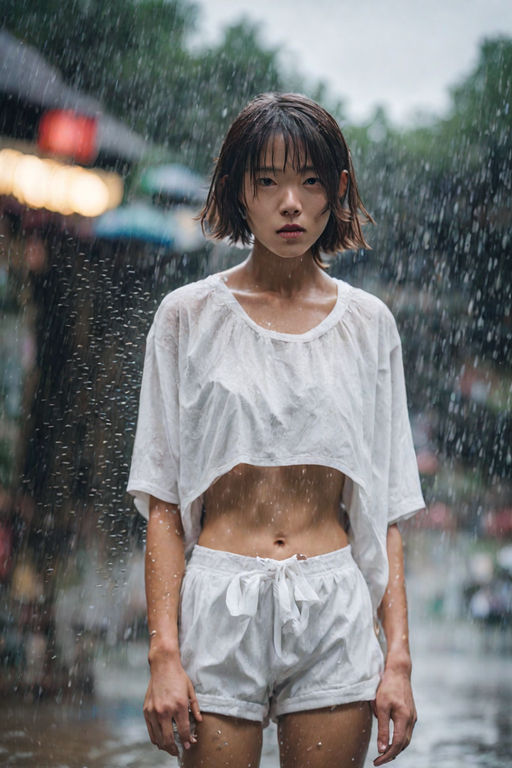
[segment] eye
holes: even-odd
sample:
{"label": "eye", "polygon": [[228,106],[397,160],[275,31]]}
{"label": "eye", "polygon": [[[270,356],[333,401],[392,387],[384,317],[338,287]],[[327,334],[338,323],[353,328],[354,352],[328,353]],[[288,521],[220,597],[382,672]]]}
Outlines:
{"label": "eye", "polygon": [[311,186],[317,185],[321,185],[321,180],[317,177],[308,177],[303,184]]}
{"label": "eye", "polygon": [[260,177],[256,179],[258,187],[259,186],[268,187],[274,184],[275,182],[269,177]]}

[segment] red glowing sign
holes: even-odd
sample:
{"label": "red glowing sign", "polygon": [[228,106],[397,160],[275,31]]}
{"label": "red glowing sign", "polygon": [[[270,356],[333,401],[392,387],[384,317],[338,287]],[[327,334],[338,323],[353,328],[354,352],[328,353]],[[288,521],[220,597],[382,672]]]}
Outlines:
{"label": "red glowing sign", "polygon": [[69,110],[52,110],[45,113],[40,120],[38,134],[38,145],[40,149],[46,152],[73,158],[82,163],[91,163],[97,155],[96,139],[97,129],[97,118],[81,115]]}

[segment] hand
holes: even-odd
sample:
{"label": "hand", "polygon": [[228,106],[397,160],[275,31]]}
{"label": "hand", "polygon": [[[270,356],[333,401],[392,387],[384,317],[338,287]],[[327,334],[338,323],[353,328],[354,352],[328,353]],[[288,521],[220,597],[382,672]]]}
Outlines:
{"label": "hand", "polygon": [[[417,714],[412,692],[409,674],[405,671],[386,668],[376,694],[376,699],[372,703],[373,711],[378,720],[378,750],[380,754],[373,762],[374,766],[379,766],[394,759],[397,755],[409,745],[417,718]],[[389,734],[390,718],[393,722],[393,742],[389,745]]]}
{"label": "hand", "polygon": [[151,676],[144,702],[143,710],[150,739],[158,748],[166,751],[174,756],[178,756],[178,748],[175,742],[173,731],[173,720],[175,721],[180,739],[185,749],[189,749],[191,744],[196,742],[196,737],[190,730],[189,706],[196,721],[200,722],[202,718],[194,689],[179,660],[163,660],[157,663],[153,663],[151,667]]}

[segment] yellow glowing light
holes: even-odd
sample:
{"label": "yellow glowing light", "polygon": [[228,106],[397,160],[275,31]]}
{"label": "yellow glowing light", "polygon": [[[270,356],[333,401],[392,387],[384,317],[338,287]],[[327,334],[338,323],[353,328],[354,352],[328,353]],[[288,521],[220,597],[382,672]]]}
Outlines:
{"label": "yellow glowing light", "polygon": [[108,203],[109,197],[108,190],[101,178],[89,172],[76,168],[72,180],[70,192],[70,202],[74,210],[84,216],[97,216],[104,212],[108,207]]}
{"label": "yellow glowing light", "polygon": [[124,192],[124,187],[122,179],[117,173],[101,173],[100,177],[106,185],[111,203],[112,203],[109,207],[113,208],[121,204]]}
{"label": "yellow glowing light", "polygon": [[73,209],[69,202],[70,198],[70,192],[73,168],[70,166],[64,166],[54,163],[50,171],[50,181],[48,189],[48,209],[59,212],[65,215],[73,213]]}
{"label": "yellow glowing light", "polygon": [[14,150],[6,149],[0,151],[0,194],[10,194],[13,188],[16,166],[20,153]]}
{"label": "yellow glowing light", "polygon": [[121,202],[123,194],[123,183],[118,174],[105,172],[95,169],[86,169],[79,166],[73,166],[6,148],[0,150],[0,194],[15,196],[22,204],[35,208],[43,208],[66,215],[77,213],[85,217],[98,216],[108,209],[117,207]]}
{"label": "yellow glowing light", "polygon": [[48,172],[42,161],[41,162],[36,156],[22,156],[16,166],[13,191],[15,196],[23,203],[36,208],[44,207],[45,201],[45,192],[48,182]]}

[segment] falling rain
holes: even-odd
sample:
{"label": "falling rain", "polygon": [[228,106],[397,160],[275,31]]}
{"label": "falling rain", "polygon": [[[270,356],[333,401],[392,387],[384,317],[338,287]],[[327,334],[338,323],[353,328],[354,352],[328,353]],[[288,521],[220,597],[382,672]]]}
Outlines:
{"label": "falling rain", "polygon": [[[188,0],[117,0],[64,3],[0,0],[0,514],[0,763],[11,766],[112,768],[177,764],[150,744],[141,711],[148,671],[143,565],[144,526],[125,490],[135,427],[145,339],[155,308],[169,290],[240,262],[245,252],[226,243],[213,244],[203,237],[196,216],[205,196],[213,160],[229,123],[251,96],[266,90],[301,90],[325,105],[345,128],[364,201],[377,223],[365,231],[372,250],[347,251],[331,259],[329,273],[380,296],[394,312],[401,333],[413,437],[428,510],[403,525],[418,723],[409,749],[397,760],[421,768],[506,767],[512,751],[512,143],[509,112],[512,89],[512,39],[499,35],[482,41],[464,78],[452,85],[448,112],[407,127],[396,127],[381,107],[365,122],[349,122],[344,105],[321,84],[286,69],[279,55],[250,21],[233,21],[216,43],[190,45],[200,10]],[[278,765],[274,726],[265,731],[262,767]],[[372,736],[367,766],[377,754]]]}

